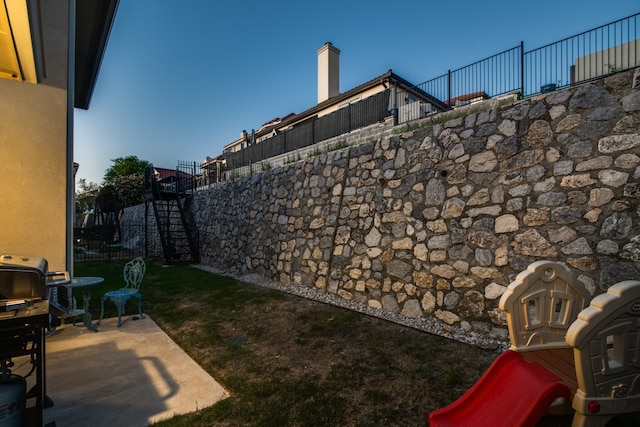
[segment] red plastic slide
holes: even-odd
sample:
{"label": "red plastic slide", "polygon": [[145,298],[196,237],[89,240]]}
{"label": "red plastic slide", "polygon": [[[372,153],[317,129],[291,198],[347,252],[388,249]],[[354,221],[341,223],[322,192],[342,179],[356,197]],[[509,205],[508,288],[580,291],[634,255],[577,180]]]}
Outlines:
{"label": "red plastic slide", "polygon": [[570,391],[567,386],[559,382],[560,378],[537,363],[528,363],[516,351],[508,350],[499,356],[477,382],[457,400],[446,407],[432,412],[429,416],[429,427],[514,427],[535,426],[551,403],[558,397],[569,397]]}

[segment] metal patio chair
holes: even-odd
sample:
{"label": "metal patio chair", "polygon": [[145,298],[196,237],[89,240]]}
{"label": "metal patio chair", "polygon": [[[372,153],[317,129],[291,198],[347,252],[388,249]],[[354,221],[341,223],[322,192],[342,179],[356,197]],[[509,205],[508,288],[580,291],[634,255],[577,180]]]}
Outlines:
{"label": "metal patio chair", "polygon": [[142,258],[137,258],[125,264],[124,271],[124,275],[125,287],[113,291],[109,291],[104,294],[101,300],[101,313],[99,321],[97,322],[98,326],[104,317],[104,303],[108,298],[116,304],[118,315],[118,328],[122,325],[122,317],[126,302],[132,297],[136,297],[138,301],[138,310],[141,318],[145,318],[141,308],[141,295],[139,289],[145,273],[146,265]]}

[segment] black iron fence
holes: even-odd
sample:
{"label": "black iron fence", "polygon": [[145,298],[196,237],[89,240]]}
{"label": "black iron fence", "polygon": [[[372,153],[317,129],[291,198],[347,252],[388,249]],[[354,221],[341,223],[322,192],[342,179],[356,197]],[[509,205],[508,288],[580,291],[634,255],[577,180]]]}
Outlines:
{"label": "black iron fence", "polygon": [[638,40],[638,21],[640,14],[636,14],[528,52],[524,54],[524,65],[525,75],[523,83],[523,92],[525,96],[588,81],[636,67],[640,64],[640,40]]}
{"label": "black iron fence", "polygon": [[450,70],[445,74],[420,84],[417,87],[442,101],[451,108],[467,105],[473,102],[511,92],[521,90],[523,75],[522,59],[523,55],[523,44],[520,45],[456,70]]}
{"label": "black iron fence", "polygon": [[195,162],[185,161],[178,161],[178,166],[174,169],[155,168],[153,164],[149,164],[145,171],[144,185],[146,194],[167,193],[183,195],[192,193],[198,185],[202,175],[200,168]]}
{"label": "black iron fence", "polygon": [[178,179],[177,187],[180,194],[191,194],[197,188],[199,180],[201,179],[202,174],[198,165],[192,161],[178,161],[178,164],[176,168],[176,176]]}
{"label": "black iron fence", "polygon": [[421,89],[439,99],[452,108],[511,92],[518,92],[521,96],[526,97],[584,82],[636,67],[640,64],[640,40],[638,40],[638,21],[640,14],[636,14],[545,46],[525,52],[524,43],[482,60],[417,85]]}
{"label": "black iron fence", "polygon": [[153,222],[147,223],[119,225],[119,230],[107,229],[102,227],[84,228],[74,228],[74,261],[99,261],[125,259],[131,259],[137,257],[163,257],[162,247],[156,237],[157,231]]}

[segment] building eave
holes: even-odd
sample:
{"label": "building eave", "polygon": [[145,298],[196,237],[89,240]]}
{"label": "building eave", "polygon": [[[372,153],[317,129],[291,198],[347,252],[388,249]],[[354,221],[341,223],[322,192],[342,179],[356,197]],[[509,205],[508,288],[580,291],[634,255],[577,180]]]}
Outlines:
{"label": "building eave", "polygon": [[118,6],[120,0],[83,0],[76,2],[76,26],[75,49],[75,78],[74,107],[88,110],[98,76],[98,75]]}

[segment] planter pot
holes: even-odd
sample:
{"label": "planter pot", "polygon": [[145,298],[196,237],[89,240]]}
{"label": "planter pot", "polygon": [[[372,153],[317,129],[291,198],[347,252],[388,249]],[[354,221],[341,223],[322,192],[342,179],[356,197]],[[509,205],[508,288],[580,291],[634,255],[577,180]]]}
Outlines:
{"label": "planter pot", "polygon": [[540,91],[542,93],[548,93],[556,90],[557,86],[556,84],[548,84],[541,86]]}

